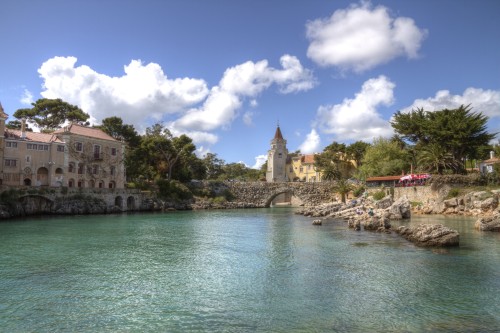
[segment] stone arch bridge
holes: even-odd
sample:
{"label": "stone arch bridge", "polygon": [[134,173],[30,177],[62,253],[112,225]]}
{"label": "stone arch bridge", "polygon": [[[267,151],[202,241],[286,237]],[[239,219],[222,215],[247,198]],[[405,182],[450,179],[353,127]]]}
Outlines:
{"label": "stone arch bridge", "polygon": [[227,186],[231,193],[235,196],[234,201],[250,203],[258,207],[269,207],[276,198],[282,194],[289,198],[292,203],[307,205],[315,205],[326,202],[330,202],[336,195],[332,192],[332,183],[292,182],[271,183],[263,182],[227,182]]}

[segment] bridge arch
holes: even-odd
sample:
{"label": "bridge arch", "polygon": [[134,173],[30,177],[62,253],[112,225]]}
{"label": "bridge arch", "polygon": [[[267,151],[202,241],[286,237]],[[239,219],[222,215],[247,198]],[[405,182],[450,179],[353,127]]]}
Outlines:
{"label": "bridge arch", "polygon": [[270,207],[273,202],[277,197],[281,195],[285,195],[284,202],[285,203],[292,205],[298,205],[302,204],[302,200],[298,197],[293,189],[289,188],[282,188],[274,191],[270,195],[265,202],[264,206],[266,207]]}

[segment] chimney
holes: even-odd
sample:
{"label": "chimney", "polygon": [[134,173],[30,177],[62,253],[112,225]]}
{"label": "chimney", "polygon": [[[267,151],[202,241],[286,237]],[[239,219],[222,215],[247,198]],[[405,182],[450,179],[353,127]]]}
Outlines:
{"label": "chimney", "polygon": [[494,151],[490,151],[490,159],[493,159],[494,157]]}
{"label": "chimney", "polygon": [[26,137],[26,119],[24,118],[22,118],[21,123],[21,139],[25,139]]}

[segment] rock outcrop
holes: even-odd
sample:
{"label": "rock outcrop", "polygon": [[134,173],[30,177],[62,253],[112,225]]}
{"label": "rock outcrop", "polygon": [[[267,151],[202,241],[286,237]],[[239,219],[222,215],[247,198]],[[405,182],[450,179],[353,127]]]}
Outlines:
{"label": "rock outcrop", "polygon": [[485,231],[494,231],[499,232],[500,230],[500,216],[496,216],[494,217],[486,217],[480,218],[476,221],[474,226],[476,230]]}
{"label": "rock outcrop", "polygon": [[458,232],[440,224],[421,224],[421,225],[414,227],[401,226],[395,229],[395,232],[399,234],[406,239],[414,243],[418,246],[427,247],[442,247],[459,246],[459,234]]}
{"label": "rock outcrop", "polygon": [[476,216],[493,216],[500,213],[499,198],[500,200],[500,190],[493,190],[489,191],[480,191],[470,192],[462,196],[446,199],[439,202],[428,202],[419,205],[412,211],[417,214],[434,214],[453,215]]}

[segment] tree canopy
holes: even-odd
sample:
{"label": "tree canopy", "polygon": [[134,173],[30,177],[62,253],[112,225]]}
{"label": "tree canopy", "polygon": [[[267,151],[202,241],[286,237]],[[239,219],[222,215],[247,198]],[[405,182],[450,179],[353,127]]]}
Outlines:
{"label": "tree canopy", "polygon": [[359,170],[364,177],[381,176],[396,175],[400,174],[404,171],[410,170],[410,153],[405,149],[401,149],[397,142],[381,137],[374,140],[373,144],[366,149],[366,152]]}
{"label": "tree canopy", "polygon": [[[466,159],[475,159],[484,158],[484,148],[498,133],[488,133],[486,129],[487,117],[480,113],[474,113],[469,105],[463,105],[456,109],[445,109],[438,111],[425,111],[421,108],[405,113],[398,111],[394,116],[391,124],[398,135],[414,144],[418,155],[430,150],[437,154],[437,150],[441,150],[442,159],[446,159],[434,165],[433,170],[441,172],[448,167],[455,173],[464,173]],[[416,160],[426,160],[421,157]],[[431,145],[432,149],[427,146]]]}
{"label": "tree canopy", "polygon": [[83,125],[89,125],[87,120],[91,117],[77,106],[72,105],[59,99],[48,99],[44,98],[32,103],[33,108],[27,108],[19,109],[12,115],[18,119],[26,119],[29,124],[36,125],[43,132],[51,132],[59,128],[67,121],[68,121]]}

